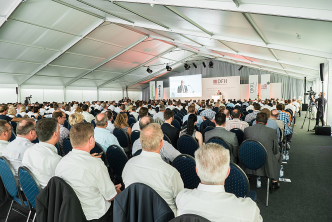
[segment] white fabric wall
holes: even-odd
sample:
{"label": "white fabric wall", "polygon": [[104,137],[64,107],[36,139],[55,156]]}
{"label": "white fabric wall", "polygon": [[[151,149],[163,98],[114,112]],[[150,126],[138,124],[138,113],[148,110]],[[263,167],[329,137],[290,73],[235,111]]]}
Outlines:
{"label": "white fabric wall", "polygon": [[0,105],[1,103],[5,103],[16,102],[17,100],[16,89],[17,85],[0,85]]}

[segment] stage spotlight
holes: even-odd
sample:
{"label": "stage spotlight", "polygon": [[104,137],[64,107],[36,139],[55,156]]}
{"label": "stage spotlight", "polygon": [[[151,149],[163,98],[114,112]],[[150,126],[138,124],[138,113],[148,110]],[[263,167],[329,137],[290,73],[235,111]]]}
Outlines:
{"label": "stage spotlight", "polygon": [[172,69],[167,63],[166,68],[167,71],[172,71]]}
{"label": "stage spotlight", "polygon": [[213,62],[211,60],[209,63],[209,68],[213,68]]}
{"label": "stage spotlight", "polygon": [[205,69],[206,67],[206,65],[204,61],[202,63],[204,67]]}
{"label": "stage spotlight", "polygon": [[153,71],[148,67],[146,71],[151,74]]}
{"label": "stage spotlight", "polygon": [[194,62],[193,65],[196,69],[197,67],[197,66]]}
{"label": "stage spotlight", "polygon": [[186,62],[184,65],[185,70],[189,70],[190,68],[190,67]]}
{"label": "stage spotlight", "polygon": [[243,67],[243,64],[238,70],[240,71]]}

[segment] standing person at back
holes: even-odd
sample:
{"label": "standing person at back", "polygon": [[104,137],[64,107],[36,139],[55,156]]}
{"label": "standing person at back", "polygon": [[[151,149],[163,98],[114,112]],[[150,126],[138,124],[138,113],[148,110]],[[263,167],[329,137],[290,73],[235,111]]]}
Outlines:
{"label": "standing person at back", "polygon": [[250,197],[244,198],[238,198],[233,194],[225,192],[225,181],[230,172],[230,160],[229,151],[223,147],[217,144],[209,143],[200,148],[195,152],[196,172],[201,181],[197,188],[192,190],[188,189],[181,190],[176,199],[176,204],[178,208],[178,216],[185,214],[195,214],[203,217],[212,222],[238,222],[242,221],[259,222],[263,220],[260,214],[260,211],[255,202],[252,201]]}
{"label": "standing person at back", "polygon": [[163,146],[163,134],[159,125],[155,123],[151,123],[143,128],[140,135],[140,139],[142,146],[142,153],[138,156],[131,158],[124,167],[122,175],[123,181],[126,187],[128,187],[134,183],[143,183],[149,186],[157,192],[167,203],[173,211],[175,216],[177,209],[175,203],[175,199],[177,195],[184,187],[184,185],[179,173],[176,169],[162,160],[160,153],[160,151]]}

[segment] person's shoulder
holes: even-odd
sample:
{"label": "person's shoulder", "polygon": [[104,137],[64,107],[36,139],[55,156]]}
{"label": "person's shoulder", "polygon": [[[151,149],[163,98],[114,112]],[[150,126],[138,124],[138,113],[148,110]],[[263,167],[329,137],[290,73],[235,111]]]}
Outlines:
{"label": "person's shoulder", "polygon": [[193,193],[195,189],[190,189],[184,188],[184,189],[180,191],[177,195],[176,199],[177,201],[181,201],[181,198],[185,198],[187,196],[192,195],[192,193]]}

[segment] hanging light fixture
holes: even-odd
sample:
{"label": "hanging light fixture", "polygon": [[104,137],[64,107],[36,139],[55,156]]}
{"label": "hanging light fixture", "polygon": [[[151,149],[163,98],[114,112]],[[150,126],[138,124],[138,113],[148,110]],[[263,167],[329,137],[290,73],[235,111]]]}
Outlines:
{"label": "hanging light fixture", "polygon": [[149,67],[148,67],[146,71],[150,74],[153,72]]}
{"label": "hanging light fixture", "polygon": [[204,67],[205,69],[206,67],[206,65],[204,61],[202,63]]}
{"label": "hanging light fixture", "polygon": [[212,61],[210,61],[209,64],[209,68],[213,68],[213,64],[214,65]]}
{"label": "hanging light fixture", "polygon": [[167,63],[166,68],[167,71],[172,71],[172,69]]}
{"label": "hanging light fixture", "polygon": [[184,65],[185,70],[189,70],[190,68],[190,67],[186,62]]}
{"label": "hanging light fixture", "polygon": [[196,69],[197,67],[197,66],[194,62],[193,65]]}

